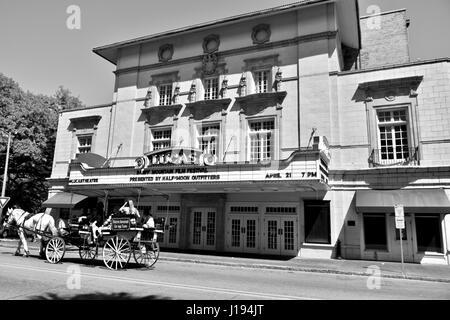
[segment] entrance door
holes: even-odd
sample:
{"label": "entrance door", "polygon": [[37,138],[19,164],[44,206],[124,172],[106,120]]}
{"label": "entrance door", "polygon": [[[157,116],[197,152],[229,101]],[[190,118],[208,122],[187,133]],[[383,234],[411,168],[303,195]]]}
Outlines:
{"label": "entrance door", "polygon": [[280,255],[297,255],[298,251],[297,247],[298,231],[298,227],[297,218],[291,217],[266,217],[264,220],[264,231],[263,235],[264,239],[264,250],[266,253]]}
{"label": "entrance door", "polygon": [[227,250],[231,251],[240,252],[257,252],[259,248],[259,222],[258,217],[245,215],[229,215],[227,222]]}
{"label": "entrance door", "polygon": [[215,249],[216,241],[216,209],[212,208],[194,208],[191,213],[191,228],[190,226],[191,233],[190,237],[191,239],[191,248],[198,249],[212,250]]}
{"label": "entrance door", "polygon": [[412,217],[405,214],[405,229],[401,230],[395,228],[395,217],[391,215],[391,228],[392,248],[392,258],[397,259],[398,257],[398,261],[401,261],[401,257],[400,236],[403,233],[402,237],[403,255],[405,262],[414,262],[413,238]]}
{"label": "entrance door", "polygon": [[179,235],[180,230],[179,221],[179,214],[171,214],[165,215],[157,214],[156,217],[158,219],[162,219],[162,225],[164,229],[164,233],[158,233],[158,241],[161,247],[174,248],[178,247]]}

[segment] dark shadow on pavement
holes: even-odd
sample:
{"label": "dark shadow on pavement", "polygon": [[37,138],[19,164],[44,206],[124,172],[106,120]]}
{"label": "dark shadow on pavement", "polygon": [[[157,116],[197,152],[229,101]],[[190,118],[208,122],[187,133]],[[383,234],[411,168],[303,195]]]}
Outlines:
{"label": "dark shadow on pavement", "polygon": [[172,300],[168,297],[164,297],[156,295],[140,296],[134,296],[126,292],[110,293],[95,292],[93,293],[89,293],[81,294],[70,296],[66,296],[60,295],[53,293],[46,293],[42,295],[29,297],[34,300]]}

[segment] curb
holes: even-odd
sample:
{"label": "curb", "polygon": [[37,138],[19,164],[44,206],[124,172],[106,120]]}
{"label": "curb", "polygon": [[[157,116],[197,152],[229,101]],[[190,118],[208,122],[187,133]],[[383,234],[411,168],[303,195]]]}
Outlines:
{"label": "curb", "polygon": [[[274,265],[258,264],[239,263],[225,262],[220,262],[204,260],[179,258],[160,257],[159,260],[166,261],[184,262],[191,263],[214,265],[260,269],[291,271],[305,272],[327,274],[349,275],[354,276],[361,276],[366,277],[371,276],[364,272],[347,271],[343,271],[332,269],[320,268],[302,267],[281,265],[279,266]],[[450,283],[450,279],[436,278],[425,277],[417,276],[409,276],[403,277],[402,275],[388,274],[382,274],[382,277],[387,278],[407,280],[423,281],[434,282],[446,283]]]}
{"label": "curb", "polygon": [[[282,265],[273,265],[254,263],[243,263],[235,262],[217,261],[196,259],[165,257],[160,257],[159,260],[164,261],[181,262],[186,263],[201,264],[223,266],[259,269],[273,270],[290,271],[305,272],[327,274],[358,276],[367,277],[371,275],[364,272],[350,271],[343,271],[334,269],[320,268]],[[409,280],[422,281],[446,283],[450,283],[450,279],[436,278],[417,276],[409,276],[403,277],[402,275],[390,274],[382,274],[381,276],[385,278]],[[4,242],[10,243],[18,241],[15,239],[0,239],[0,247],[5,247],[12,248],[16,246],[4,244]],[[30,248],[38,249],[38,246],[33,243],[29,244]]]}

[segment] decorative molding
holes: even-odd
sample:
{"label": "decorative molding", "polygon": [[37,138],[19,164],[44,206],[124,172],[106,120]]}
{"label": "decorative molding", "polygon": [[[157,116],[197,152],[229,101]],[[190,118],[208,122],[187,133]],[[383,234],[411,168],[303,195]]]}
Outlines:
{"label": "decorative molding", "polygon": [[[296,37],[294,38],[273,42],[269,42],[261,45],[255,46],[254,45],[250,46],[232,49],[220,52],[220,57],[225,57],[255,52],[260,52],[263,50],[270,50],[282,47],[293,46],[303,43],[313,41],[324,39],[331,39],[337,36],[337,31],[330,31],[328,32],[322,32],[310,35]],[[162,63],[162,62],[151,64],[120,69],[113,71],[116,75],[124,73],[149,70],[164,67],[189,63],[201,62],[203,58],[203,54],[194,56],[172,60]]]}
{"label": "decorative molding", "polygon": [[218,57],[216,53],[211,53],[209,54],[205,54],[203,58],[202,65],[202,69],[203,75],[209,76],[215,74],[218,66]]}
{"label": "decorative molding", "polygon": [[190,103],[192,103],[196,101],[196,85],[195,81],[193,81],[190,88],[189,95],[188,99]]}
{"label": "decorative molding", "polygon": [[159,74],[155,74],[151,75],[151,80],[149,81],[149,85],[152,85],[157,86],[161,84],[170,83],[174,83],[180,81],[179,73],[178,71],[174,71],[174,72],[163,73]]}
{"label": "decorative molding", "polygon": [[209,115],[215,112],[220,111],[222,116],[223,115],[227,114],[228,107],[232,100],[229,98],[222,98],[224,99],[207,100],[203,100],[190,103],[186,103],[186,109],[189,110],[191,118],[200,119],[200,114],[207,114]]}
{"label": "decorative molding", "polygon": [[174,104],[178,104],[179,103],[180,87],[178,82],[175,86],[174,92],[173,94],[172,101]]}
{"label": "decorative molding", "polygon": [[393,91],[390,91],[386,93],[385,100],[389,102],[392,102],[396,100],[396,97],[397,93]]}
{"label": "decorative molding", "polygon": [[247,88],[246,77],[245,73],[243,73],[240,80],[239,85],[239,90],[238,88],[239,93],[239,97],[243,97],[247,95]]}
{"label": "decorative molding", "polygon": [[275,80],[272,87],[278,92],[279,91],[281,91],[281,84],[283,79],[282,78],[282,73],[280,69],[279,67],[277,73],[276,71]]}
{"label": "decorative molding", "polygon": [[266,24],[259,24],[253,28],[251,36],[254,44],[260,45],[270,41],[271,32],[270,27],[270,25]]}
{"label": "decorative molding", "polygon": [[141,109],[142,113],[146,115],[151,117],[151,114],[155,112],[159,114],[168,114],[168,115],[173,117],[174,120],[176,120],[179,113],[183,106],[182,104],[171,104],[173,105],[156,106],[147,108],[143,108]]}
{"label": "decorative molding", "polygon": [[282,109],[282,103],[287,95],[287,91],[282,91],[278,92],[270,92],[251,94],[246,96],[236,97],[236,102],[238,102],[241,107],[240,113],[248,114],[248,108],[256,109],[264,109],[270,107],[275,107],[277,111]]}
{"label": "decorative molding", "polygon": [[97,124],[100,120],[103,117],[99,115],[92,115],[90,116],[85,116],[70,118],[71,123],[84,122],[93,122]]}
{"label": "decorative molding", "polygon": [[450,139],[440,139],[438,140],[421,140],[420,142],[423,144],[445,144],[450,143]]}
{"label": "decorative molding", "polygon": [[228,82],[228,78],[227,80],[225,76],[222,81],[222,83],[220,91],[220,95],[222,98],[226,98],[227,96]]}
{"label": "decorative molding", "polygon": [[270,55],[258,57],[247,59],[244,60],[245,66],[243,67],[243,71],[252,71],[252,72],[259,69],[270,69],[275,66],[280,65],[281,65],[278,54],[272,54],[274,55]]}
{"label": "decorative molding", "polygon": [[413,76],[409,77],[388,79],[382,79],[368,82],[360,83],[352,99],[356,101],[363,101],[370,102],[374,99],[384,99],[391,102],[400,96],[407,96],[414,97],[414,94],[419,86],[423,79],[423,76]]}
{"label": "decorative molding", "polygon": [[227,74],[228,73],[228,69],[226,67],[226,63],[222,62],[218,62],[214,72],[210,74],[205,74],[204,69],[203,62],[201,67],[194,68],[195,72],[193,75],[193,79],[202,79],[206,77],[218,76]]}
{"label": "decorative molding", "polygon": [[202,46],[203,46],[203,52],[206,54],[210,54],[215,52],[219,50],[218,49],[220,45],[220,39],[219,35],[215,34],[211,34],[204,38]]}
{"label": "decorative molding", "polygon": [[160,62],[167,62],[171,60],[172,60],[174,49],[172,44],[167,44],[160,46],[160,47],[158,51],[158,57]]}
{"label": "decorative molding", "polygon": [[144,107],[150,107],[152,102],[152,92],[151,88],[149,88],[146,95],[144,102]]}

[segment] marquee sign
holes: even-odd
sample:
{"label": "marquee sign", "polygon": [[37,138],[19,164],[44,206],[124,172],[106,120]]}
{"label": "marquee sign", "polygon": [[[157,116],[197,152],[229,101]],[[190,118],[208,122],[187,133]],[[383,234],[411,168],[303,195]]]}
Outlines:
{"label": "marquee sign", "polygon": [[150,152],[140,157],[135,160],[135,169],[142,171],[150,167],[162,165],[188,165],[207,166],[211,166],[215,164],[216,160],[216,156],[211,154],[204,154],[201,150],[190,148],[174,148],[170,148],[162,149]]}
{"label": "marquee sign", "polygon": [[[70,174],[69,185],[117,185],[158,184],[168,184],[187,183],[191,184],[204,183],[247,182],[253,181],[268,182],[286,182],[300,180],[328,183],[328,170],[318,153],[313,153],[299,157],[301,159],[293,159],[288,163],[283,162],[272,165],[244,164],[214,165],[205,157],[190,158],[186,156],[176,157],[164,151],[153,153],[142,161],[136,161],[136,171],[126,170],[119,171],[115,170],[95,171],[79,169],[72,169]],[[182,163],[187,160],[186,164],[194,165],[169,165],[176,163]],[[150,165],[154,160],[157,165]],[[163,158],[170,155],[171,157]]]}

